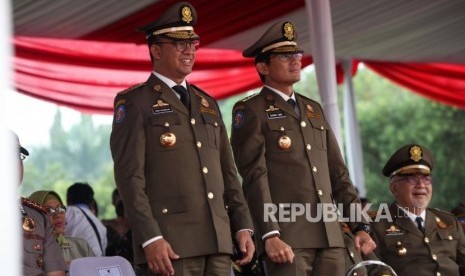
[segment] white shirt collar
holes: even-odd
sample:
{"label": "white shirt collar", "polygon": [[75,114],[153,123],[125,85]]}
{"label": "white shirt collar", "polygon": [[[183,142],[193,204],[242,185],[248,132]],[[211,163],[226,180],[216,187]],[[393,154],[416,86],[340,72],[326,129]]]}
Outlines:
{"label": "white shirt collar", "polygon": [[414,224],[417,225],[416,219],[417,217],[421,217],[423,220],[422,225],[424,228],[425,224],[426,214],[426,210],[424,210],[419,214],[421,215],[417,215],[413,213],[412,213],[407,209],[400,206],[396,203],[399,208],[403,211]]}
{"label": "white shirt collar", "polygon": [[[178,84],[174,82],[174,81],[164,76],[157,72],[153,71],[152,73],[162,81],[168,86],[171,88],[172,87]],[[187,89],[187,84],[185,78],[180,85]]]}
{"label": "white shirt collar", "polygon": [[283,101],[286,101],[291,98],[295,101],[296,101],[295,94],[294,92],[289,96],[286,94],[278,90],[267,85],[264,86],[266,87],[279,95],[285,100]]}

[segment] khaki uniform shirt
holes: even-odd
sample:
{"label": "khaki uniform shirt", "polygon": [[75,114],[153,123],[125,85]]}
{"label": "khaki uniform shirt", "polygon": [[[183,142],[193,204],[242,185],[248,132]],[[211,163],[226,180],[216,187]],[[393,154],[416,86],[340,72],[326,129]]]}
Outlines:
{"label": "khaki uniform shirt", "polygon": [[55,271],[66,271],[67,267],[60,249],[53,233],[52,225],[39,205],[27,199],[22,199],[22,230],[23,252],[23,275],[31,276],[44,275],[48,272]]}
{"label": "khaki uniform shirt", "polygon": [[376,255],[384,262],[391,266],[399,276],[422,275],[445,275],[449,276],[456,275],[465,275],[465,239],[462,227],[455,217],[449,213],[429,208],[426,210],[425,229],[424,235],[404,212],[395,203],[390,206],[390,213],[394,222],[390,222],[386,219],[372,223],[372,228],[375,240],[377,243]]}
{"label": "khaki uniform shirt", "polygon": [[166,84],[152,74],[147,82],[118,94],[115,99],[115,115],[110,143],[113,158],[116,183],[124,204],[133,233],[134,256],[136,264],[146,263],[142,246],[144,242],[161,235],[170,243],[173,249],[181,258],[220,253],[232,253],[231,231],[235,232],[241,229],[252,229],[251,218],[238,179],[225,127],[216,101],[198,88],[188,85],[191,103],[190,112]]}
{"label": "khaki uniform shirt", "polygon": [[[334,135],[325,119],[320,105],[316,102],[296,93],[296,101],[300,111],[300,115],[278,94],[265,87],[256,95],[238,102],[234,107],[231,143],[238,169],[243,178],[243,188],[259,237],[272,231],[280,231],[282,239],[293,248],[315,248],[344,247],[344,241],[340,224],[336,219],[331,222],[309,222],[306,217],[317,218],[317,203],[331,204],[334,202],[344,204],[344,216],[348,217],[350,203],[360,203],[351,181]],[[289,204],[298,203],[308,207],[304,215],[297,216],[294,221],[285,221],[277,222],[270,219],[264,220],[264,205],[271,203],[278,208],[280,204]],[[279,140],[290,141],[290,146],[286,148],[279,144]],[[277,220],[280,214],[276,213]]]}

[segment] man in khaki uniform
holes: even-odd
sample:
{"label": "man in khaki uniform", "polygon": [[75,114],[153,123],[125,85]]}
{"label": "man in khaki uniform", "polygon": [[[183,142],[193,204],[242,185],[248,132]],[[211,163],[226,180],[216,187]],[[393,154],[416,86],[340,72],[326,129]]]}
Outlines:
{"label": "man in khaki uniform", "polygon": [[[52,226],[47,217],[46,212],[39,204],[25,198],[21,198],[21,206],[20,204],[21,217],[23,252],[22,250],[23,260],[22,269],[23,275],[28,276],[46,275],[49,276],[65,276],[67,267],[63,256],[54,236]],[[19,144],[19,139],[15,136],[18,141],[19,153],[18,157],[19,167],[19,180],[22,181],[24,172],[23,161],[29,154],[27,150]]]}
{"label": "man in khaki uniform", "polygon": [[393,268],[399,276],[424,275],[465,275],[465,238],[463,230],[460,224],[452,214],[434,209],[428,208],[432,194],[432,184],[433,156],[430,150],[418,144],[409,144],[401,148],[394,153],[383,168],[383,174],[390,179],[390,190],[396,201],[390,206],[387,218],[372,224],[374,236],[378,246],[376,251],[379,258]]}
{"label": "man in khaki uniform", "polygon": [[[294,26],[289,20],[272,25],[259,40],[243,52],[243,56],[255,58],[256,68],[265,86],[260,93],[238,102],[234,108],[231,141],[236,162],[243,179],[243,190],[246,196],[259,239],[259,247],[264,247],[267,254],[266,267],[269,275],[343,275],[345,248],[341,224],[336,220],[326,221],[322,218],[313,223],[306,216],[317,217],[318,205],[332,206],[333,202],[344,204],[343,214],[347,217],[350,211],[349,204],[359,205],[360,201],[351,182],[334,135],[325,119],[321,106],[316,102],[293,91],[293,84],[300,80],[302,51],[296,44],[297,34]],[[366,253],[372,251],[375,245],[368,234],[370,228],[363,220],[358,223],[350,223],[350,229],[356,233],[355,244],[358,250],[362,249]],[[277,221],[268,217],[267,211],[274,208],[279,209],[293,204],[311,207],[302,215],[297,216],[291,221]],[[281,210],[283,214],[289,210]]]}
{"label": "man in khaki uniform", "polygon": [[185,78],[191,73],[200,39],[193,29],[198,16],[190,3],[181,2],[172,6],[156,20],[140,29],[145,32],[153,65],[153,71],[147,81],[118,94],[115,99],[115,113],[110,143],[113,158],[116,183],[125,207],[132,228],[135,263],[141,267],[147,266],[152,272],[164,275],[215,275],[222,276],[231,274],[230,256],[233,246],[231,237],[235,237],[244,257],[237,263],[241,265],[250,261],[255,250],[251,236],[252,222],[241,188],[224,124],[216,101],[199,88],[187,82]]}

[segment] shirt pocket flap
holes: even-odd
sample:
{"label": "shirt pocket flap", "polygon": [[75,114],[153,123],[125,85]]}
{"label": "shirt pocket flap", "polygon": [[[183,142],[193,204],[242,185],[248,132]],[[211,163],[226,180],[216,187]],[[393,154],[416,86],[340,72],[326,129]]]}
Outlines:
{"label": "shirt pocket flap", "polygon": [[160,125],[168,127],[171,125],[179,125],[180,123],[180,119],[178,115],[179,114],[172,114],[168,115],[161,115],[155,116],[150,118],[150,121],[151,125]]}
{"label": "shirt pocket flap", "polygon": [[160,216],[172,214],[186,212],[187,210],[186,196],[178,196],[176,197],[171,197],[158,200],[155,201],[153,205],[153,211],[155,216]]}

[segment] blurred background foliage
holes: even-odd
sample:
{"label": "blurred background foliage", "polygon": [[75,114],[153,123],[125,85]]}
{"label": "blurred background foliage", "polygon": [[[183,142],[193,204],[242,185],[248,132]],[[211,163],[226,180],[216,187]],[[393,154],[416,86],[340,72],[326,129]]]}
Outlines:
{"label": "blurred background foliage", "polygon": [[[361,66],[353,80],[356,108],[360,129],[364,164],[357,164],[364,167],[365,183],[368,199],[375,204],[393,202],[388,187],[388,179],[382,176],[381,170],[387,160],[396,149],[408,143],[418,143],[431,149],[436,157],[433,173],[433,199],[431,207],[449,210],[460,201],[465,201],[465,180],[465,170],[461,169],[465,161],[465,111],[431,101],[394,84]],[[115,217],[114,209],[111,203],[111,194],[115,186],[113,175],[113,166],[109,146],[109,138],[111,131],[111,125],[98,125],[94,123],[91,116],[82,115],[79,123],[65,129],[62,122],[60,110],[58,108],[50,133],[50,145],[29,148],[31,155],[25,163],[25,176],[20,192],[24,197],[39,189],[51,189],[57,191],[65,201],[66,189],[73,183],[79,181],[87,182],[93,187],[99,208],[99,217],[103,219]],[[296,91],[321,103],[313,66],[303,70],[301,81],[294,86]],[[219,101],[225,125],[231,126],[231,111],[235,102],[260,90],[257,89]],[[339,85],[339,107],[342,115],[343,88]],[[342,127],[345,121],[341,117]]]}

